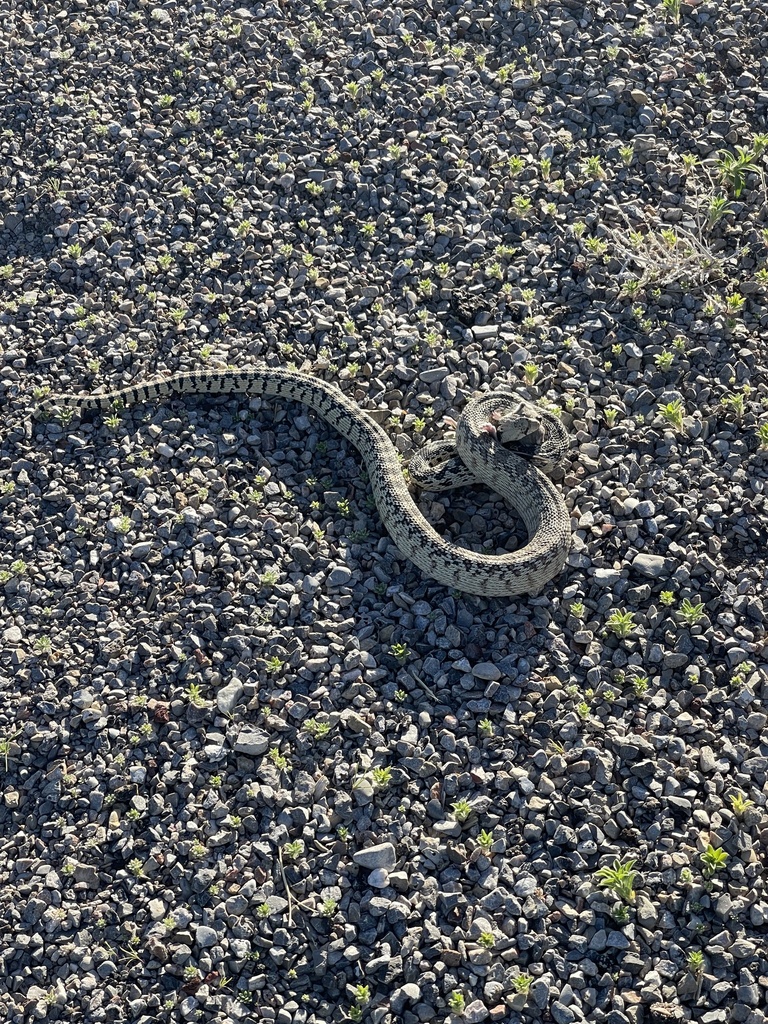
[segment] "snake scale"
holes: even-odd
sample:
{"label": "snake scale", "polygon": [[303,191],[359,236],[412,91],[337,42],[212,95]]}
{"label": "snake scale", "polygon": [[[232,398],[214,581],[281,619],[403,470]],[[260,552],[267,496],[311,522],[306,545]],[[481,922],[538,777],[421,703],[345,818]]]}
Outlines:
{"label": "snake scale", "polygon": [[303,373],[285,369],[251,368],[238,370],[185,372],[103,394],[51,396],[39,404],[34,414],[40,419],[62,409],[109,410],[171,395],[237,393],[298,402],[310,407],[356,447],[363,459],[381,520],[401,552],[428,576],[453,589],[490,598],[536,593],[563,568],[570,545],[570,518],[562,496],[539,466],[559,460],[567,448],[565,429],[553,415],[500,391],[469,400],[456,426],[456,441],[434,442],[421,449],[409,466],[411,478],[420,486],[437,491],[471,483],[483,483],[503,496],[518,513],[528,532],[529,542],[520,550],[498,556],[476,553],[444,540],[424,518],[409,491],[395,449],[386,431],[370,416],[332,384]]}

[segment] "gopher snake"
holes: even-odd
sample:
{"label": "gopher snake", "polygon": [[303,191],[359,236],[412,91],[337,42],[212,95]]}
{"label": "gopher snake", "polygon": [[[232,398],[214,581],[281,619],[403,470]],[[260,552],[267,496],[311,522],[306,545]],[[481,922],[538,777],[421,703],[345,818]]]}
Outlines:
{"label": "gopher snake", "polygon": [[[443,540],[422,515],[408,490],[393,444],[384,429],[333,385],[305,374],[284,369],[256,368],[239,370],[187,372],[103,394],[84,396],[54,396],[42,401],[35,412],[38,418],[59,409],[104,410],[174,394],[197,393],[213,394],[235,392],[297,401],[310,407],[357,448],[365,462],[373,494],[381,519],[400,551],[430,577],[453,589],[483,596],[512,596],[537,592],[562,569],[570,546],[570,519],[561,494],[535,464],[561,458],[567,443],[564,428],[554,416],[508,394],[494,393],[469,401],[457,425],[455,441],[427,445],[411,463],[410,471],[415,483],[434,491],[471,483],[484,483],[504,497],[521,516],[529,535],[529,543],[521,550],[499,556],[475,553]],[[520,455],[505,449],[504,443],[514,442]]]}

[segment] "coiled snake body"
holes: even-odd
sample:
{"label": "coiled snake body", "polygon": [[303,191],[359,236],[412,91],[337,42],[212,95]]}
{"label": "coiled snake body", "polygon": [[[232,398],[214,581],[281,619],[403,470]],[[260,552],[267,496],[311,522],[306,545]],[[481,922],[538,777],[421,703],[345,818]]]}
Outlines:
{"label": "coiled snake body", "polygon": [[[305,374],[284,369],[256,368],[239,370],[186,372],[104,394],[83,396],[61,395],[43,400],[34,412],[40,418],[59,409],[108,410],[120,404],[130,405],[169,395],[193,393],[240,393],[296,401],[309,406],[357,448],[365,463],[373,494],[381,519],[400,551],[430,577],[451,588],[482,596],[512,596],[537,592],[562,569],[570,546],[570,517],[561,495],[537,465],[559,460],[567,446],[567,435],[557,418],[524,401],[503,393],[493,393],[468,401],[456,428],[456,441],[427,444],[410,462],[410,475],[419,486],[438,491],[471,483],[483,483],[503,496],[522,518],[530,539],[523,549],[498,556],[475,553],[444,540],[423,517],[410,493],[391,440],[384,429],[333,385]],[[511,442],[519,454],[504,447]]]}

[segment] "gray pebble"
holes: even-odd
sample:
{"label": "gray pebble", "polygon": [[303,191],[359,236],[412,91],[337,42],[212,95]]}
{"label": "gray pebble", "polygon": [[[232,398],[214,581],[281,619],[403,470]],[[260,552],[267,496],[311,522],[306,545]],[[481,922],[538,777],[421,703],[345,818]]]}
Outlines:
{"label": "gray pebble", "polygon": [[268,750],[271,744],[269,736],[261,730],[250,728],[246,728],[239,733],[234,744],[235,751],[246,754],[250,756],[261,756]]}
{"label": "gray pebble", "polygon": [[643,575],[650,578],[657,579],[664,578],[670,575],[671,569],[669,561],[665,558],[661,556],[642,553],[638,553],[632,561],[632,567]]}
{"label": "gray pebble", "polygon": [[217,944],[219,938],[217,932],[212,928],[204,925],[200,925],[196,928],[195,935],[195,940],[198,946],[202,948],[208,948]]}
{"label": "gray pebble", "polygon": [[355,863],[362,867],[372,869],[381,868],[388,869],[394,867],[397,859],[395,848],[390,842],[384,842],[353,852],[352,858]]}

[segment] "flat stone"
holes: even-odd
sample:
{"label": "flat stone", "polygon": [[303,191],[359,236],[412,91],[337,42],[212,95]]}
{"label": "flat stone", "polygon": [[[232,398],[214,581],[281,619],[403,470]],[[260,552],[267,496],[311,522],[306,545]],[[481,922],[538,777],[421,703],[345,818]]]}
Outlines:
{"label": "flat stone", "polygon": [[234,679],[218,690],[216,696],[216,702],[219,709],[222,713],[230,713],[238,703],[244,691],[244,686],[238,679]]}
{"label": "flat stone", "polygon": [[386,869],[393,868],[397,860],[395,848],[392,843],[386,842],[367,847],[352,854],[353,861],[360,866],[371,869],[381,868]]}
{"label": "flat stone", "polygon": [[649,578],[658,579],[671,575],[673,569],[671,563],[663,556],[644,553],[640,553],[636,555],[631,564],[633,569],[637,570],[641,574]]}
{"label": "flat stone", "polygon": [[601,586],[612,586],[619,582],[621,578],[621,572],[616,569],[597,568],[594,572],[593,577],[594,582]]}
{"label": "flat stone", "polygon": [[479,1024],[489,1017],[490,1011],[480,999],[476,999],[466,1006],[462,1015],[462,1021],[468,1024]]}
{"label": "flat stone", "polygon": [[196,930],[195,937],[197,945],[202,948],[209,948],[217,944],[218,940],[218,934],[214,929],[204,925],[199,925]]}
{"label": "flat stone", "polygon": [[447,367],[434,367],[421,371],[419,374],[419,379],[426,383],[433,383],[443,380],[450,372]]}
{"label": "flat stone", "polygon": [[551,1015],[556,1024],[571,1024],[576,1018],[574,1011],[557,999],[552,1004],[550,1008]]}
{"label": "flat stone", "polygon": [[342,586],[348,584],[352,577],[352,571],[346,566],[335,566],[329,573],[327,581],[329,586]]}
{"label": "flat stone", "polygon": [[162,899],[154,898],[148,902],[148,910],[153,921],[161,920],[165,917],[167,910],[166,905]]}
{"label": "flat stone", "polygon": [[270,740],[267,734],[261,730],[253,728],[247,728],[240,732],[235,742],[234,747],[236,752],[244,753],[251,756],[260,756],[266,753],[270,745]]}
{"label": "flat stone", "polygon": [[91,889],[97,889],[99,886],[99,873],[95,866],[82,863],[76,863],[73,875],[75,882],[84,883]]}
{"label": "flat stone", "polygon": [[421,989],[416,983],[406,983],[398,988],[394,989],[390,995],[389,1002],[391,1011],[397,1015],[401,1015],[406,1005],[417,1001],[421,996]]}
{"label": "flat stone", "polygon": [[548,1005],[550,990],[550,982],[545,978],[538,978],[533,981],[530,988],[530,996],[538,1009],[543,1009]]}
{"label": "flat stone", "polygon": [[473,666],[471,670],[473,677],[488,681],[495,681],[501,678],[502,673],[499,668],[494,663],[484,662]]}
{"label": "flat stone", "polygon": [[369,736],[372,730],[370,724],[354,711],[350,709],[342,713],[341,719],[344,726],[357,735]]}
{"label": "flat stone", "polygon": [[432,826],[432,829],[435,834],[441,837],[448,838],[457,838],[461,835],[462,829],[460,822],[449,820],[435,822]]}
{"label": "flat stone", "polygon": [[498,334],[498,325],[489,324],[487,325],[477,325],[472,327],[471,329],[474,339],[480,341],[495,338]]}

